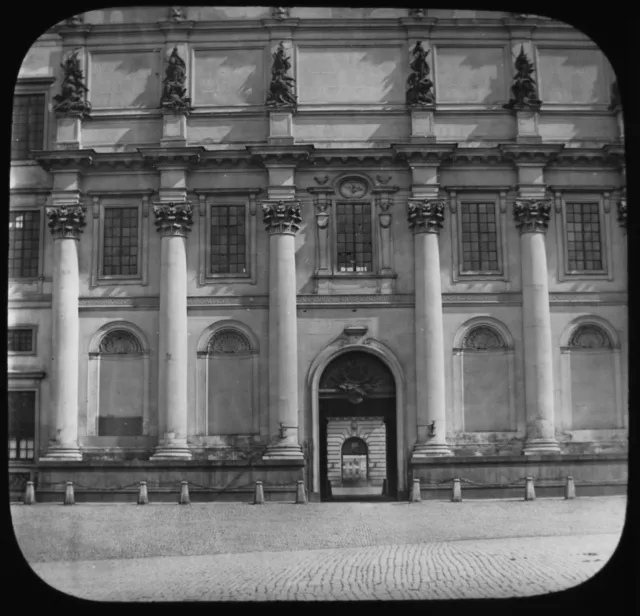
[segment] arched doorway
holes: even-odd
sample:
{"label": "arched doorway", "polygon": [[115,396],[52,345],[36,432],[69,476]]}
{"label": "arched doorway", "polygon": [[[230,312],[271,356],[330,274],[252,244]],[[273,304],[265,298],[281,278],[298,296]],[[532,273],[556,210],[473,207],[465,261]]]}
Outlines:
{"label": "arched doorway", "polygon": [[370,353],[355,350],[340,355],[330,362],[320,377],[318,391],[319,413],[320,492],[323,501],[333,497],[363,497],[382,496],[384,480],[387,484],[387,496],[395,498],[397,494],[397,453],[396,386],[393,374],[382,360]]}

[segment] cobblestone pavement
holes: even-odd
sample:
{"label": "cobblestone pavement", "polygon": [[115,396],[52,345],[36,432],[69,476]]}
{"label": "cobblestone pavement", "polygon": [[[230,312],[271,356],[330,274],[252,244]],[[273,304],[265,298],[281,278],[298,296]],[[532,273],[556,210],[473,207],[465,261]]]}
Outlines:
{"label": "cobblestone pavement", "polygon": [[538,595],[573,587],[592,577],[609,559],[619,541],[619,534],[559,536],[480,540],[469,540],[408,545],[391,545],[357,548],[269,552],[199,556],[160,557],[138,559],[38,563],[32,565],[37,574],[50,585],[69,594],[86,599],[108,601],[265,601],[364,600],[478,598],[500,598]]}
{"label": "cobblestone pavement", "polygon": [[11,507],[15,533],[24,556],[39,576],[59,590],[93,600],[287,600],[412,599],[525,596],[569,588],[589,579],[606,563],[616,548],[625,520],[626,496],[596,498],[476,501],[424,501],[420,503],[367,503],[269,504],[260,506],[238,503],[178,504],[78,504],[69,508],[59,504],[15,505]]}

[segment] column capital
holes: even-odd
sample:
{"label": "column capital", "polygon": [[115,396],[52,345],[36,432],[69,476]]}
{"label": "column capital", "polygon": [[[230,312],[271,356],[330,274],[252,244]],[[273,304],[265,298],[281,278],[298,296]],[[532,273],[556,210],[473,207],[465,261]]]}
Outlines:
{"label": "column capital", "polygon": [[302,220],[301,215],[300,203],[296,200],[280,200],[276,201],[266,201],[262,203],[262,208],[266,230],[271,234],[290,234],[294,235],[299,230],[299,226]]}
{"label": "column capital", "polygon": [[156,218],[155,223],[158,231],[164,236],[177,236],[186,237],[193,224],[192,213],[193,215],[193,209],[190,202],[185,202],[179,203],[170,202],[166,203],[154,203],[153,210]]}
{"label": "column capital", "polygon": [[445,204],[443,200],[412,200],[410,199],[408,203],[408,218],[409,226],[414,234],[423,233],[433,233],[438,234],[443,225]]}
{"label": "column capital", "polygon": [[548,227],[548,223],[550,216],[551,200],[531,199],[517,199],[514,206],[514,217],[517,227],[521,234],[531,232],[545,233]]}
{"label": "column capital", "polygon": [[48,206],[45,210],[49,220],[48,226],[54,239],[61,239],[65,238],[79,240],[81,232],[86,225],[85,217],[86,209],[83,205],[75,204],[63,205],[57,206]]}

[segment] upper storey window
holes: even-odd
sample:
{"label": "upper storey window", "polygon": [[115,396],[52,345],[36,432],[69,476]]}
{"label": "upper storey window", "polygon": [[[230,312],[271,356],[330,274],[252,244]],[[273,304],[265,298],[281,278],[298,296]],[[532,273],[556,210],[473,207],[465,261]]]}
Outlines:
{"label": "upper storey window", "polygon": [[566,221],[567,243],[568,267],[569,271],[599,271],[603,269],[603,263],[601,233],[601,223],[598,203],[568,203],[566,207]]}
{"label": "upper storey window", "polygon": [[210,273],[214,275],[218,274],[247,275],[247,232],[245,204],[235,205],[212,205],[210,211]]}
{"label": "upper storey window", "polygon": [[23,210],[19,211],[11,211],[9,215],[9,278],[37,278],[39,274],[40,250],[40,238],[41,234],[40,223],[41,212],[37,210]]}
{"label": "upper storey window", "polygon": [[372,217],[370,203],[360,203],[338,202],[336,206],[337,222],[336,226],[337,234],[337,263],[339,272],[371,272],[373,268]]}
{"label": "upper storey window", "polygon": [[12,125],[11,160],[25,160],[29,159],[31,151],[43,149],[45,126],[45,113],[46,99],[45,94],[15,94],[14,99]]}

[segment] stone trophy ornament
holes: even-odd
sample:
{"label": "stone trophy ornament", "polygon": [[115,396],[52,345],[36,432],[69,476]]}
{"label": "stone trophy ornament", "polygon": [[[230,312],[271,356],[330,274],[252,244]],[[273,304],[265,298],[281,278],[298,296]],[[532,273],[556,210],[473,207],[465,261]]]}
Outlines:
{"label": "stone trophy ornament", "polygon": [[426,60],[429,53],[430,52],[424,49],[421,42],[417,42],[412,52],[413,59],[410,65],[411,72],[408,79],[407,84],[406,101],[408,106],[432,106],[435,102],[435,95],[433,91],[433,82],[429,79],[430,69]]}
{"label": "stone trophy ornament", "polygon": [[176,114],[181,113],[188,114],[193,108],[191,105],[191,98],[187,97],[186,78],[186,65],[183,59],[179,56],[177,48],[174,47],[167,60],[167,66],[165,70],[165,78],[163,81],[163,91],[161,103],[161,108],[173,110]]}
{"label": "stone trophy ornament", "polygon": [[297,99],[293,92],[293,85],[295,80],[288,74],[291,68],[290,58],[286,56],[283,42],[281,42],[273,56],[273,62],[271,80],[266,103],[268,107],[283,107],[296,108],[297,104]]}
{"label": "stone trophy ornament", "polygon": [[170,20],[175,23],[179,23],[183,22],[186,18],[185,12],[183,8],[178,6],[174,6],[170,8],[169,14]]}
{"label": "stone trophy ornament", "polygon": [[86,94],[88,90],[84,83],[84,77],[83,72],[80,67],[80,61],[79,57],[80,49],[76,48],[67,55],[65,61],[61,66],[63,70],[63,79],[61,87],[61,93],[53,97],[54,103],[54,111],[60,113],[78,113],[84,116],[89,114],[91,110],[91,105],[86,99]]}
{"label": "stone trophy ornament", "polygon": [[289,18],[289,8],[287,7],[274,7],[273,12],[273,17],[277,20],[281,20]]}
{"label": "stone trophy ornament", "polygon": [[502,106],[506,109],[522,109],[526,108],[537,109],[541,106],[542,101],[538,99],[537,86],[535,81],[532,76],[535,69],[525,53],[522,45],[521,50],[515,61],[516,74],[513,78],[514,82],[511,88],[512,97],[508,103]]}

